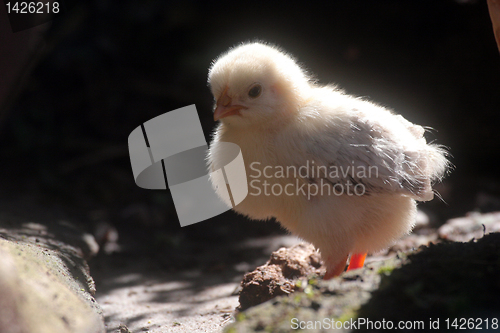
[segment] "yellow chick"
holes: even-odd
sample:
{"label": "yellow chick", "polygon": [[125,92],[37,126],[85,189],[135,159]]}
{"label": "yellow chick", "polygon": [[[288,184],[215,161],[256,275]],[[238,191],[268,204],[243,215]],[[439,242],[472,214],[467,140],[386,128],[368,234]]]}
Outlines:
{"label": "yellow chick", "polygon": [[351,253],[350,269],[362,267],[366,254],[386,248],[403,235],[411,232],[416,216],[416,201],[427,201],[433,198],[431,183],[444,175],[448,165],[444,150],[439,146],[426,143],[423,128],[376,104],[346,94],[334,86],[323,86],[313,81],[291,56],[276,47],[261,43],[247,43],[231,49],[214,61],[209,71],[208,82],[216,100],[214,120],[220,120],[209,149],[208,161],[211,168],[219,169],[223,152],[222,142],[236,143],[242,150],[250,193],[233,210],[252,219],[263,220],[274,218],[292,233],[313,244],[320,250],[327,271],[324,278],[328,279],[343,273],[348,258]]}

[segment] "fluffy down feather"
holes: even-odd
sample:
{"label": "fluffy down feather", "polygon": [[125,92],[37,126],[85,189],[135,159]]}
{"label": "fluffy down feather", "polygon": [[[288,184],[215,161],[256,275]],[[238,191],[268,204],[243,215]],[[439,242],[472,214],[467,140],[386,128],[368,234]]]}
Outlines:
{"label": "fluffy down feather", "polygon": [[293,58],[275,47],[259,43],[249,43],[233,48],[215,60],[209,72],[208,82],[216,100],[215,117],[221,121],[214,133],[208,157],[210,167],[217,167],[222,148],[219,142],[232,142],[240,145],[245,163],[250,191],[245,200],[235,207],[235,211],[254,219],[266,220],[274,217],[288,230],[319,248],[327,268],[327,278],[340,274],[350,253],[378,251],[388,246],[403,235],[411,231],[416,216],[416,201],[427,201],[433,198],[432,182],[441,179],[448,165],[444,150],[439,146],[426,143],[423,128],[384,108],[371,102],[350,96],[333,86],[321,86],[311,79]]}

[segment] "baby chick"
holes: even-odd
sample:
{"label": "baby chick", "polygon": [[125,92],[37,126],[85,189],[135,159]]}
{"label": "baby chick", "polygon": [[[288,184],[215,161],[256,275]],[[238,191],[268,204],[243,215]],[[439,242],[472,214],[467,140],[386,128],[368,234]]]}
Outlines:
{"label": "baby chick", "polygon": [[432,182],[441,178],[446,170],[448,164],[443,148],[426,142],[423,128],[376,104],[346,94],[334,86],[322,86],[312,80],[293,58],[276,47],[260,43],[249,43],[235,47],[215,60],[209,71],[208,82],[216,101],[214,120],[220,120],[209,149],[208,162],[213,170],[220,168],[223,151],[221,142],[233,142],[241,148],[250,192],[233,210],[252,219],[266,220],[274,217],[288,230],[316,246],[320,251],[327,270],[325,280],[343,273],[349,254],[352,254],[349,269],[362,267],[367,252],[379,251],[411,231],[416,215],[416,201],[427,201],[433,198]]}

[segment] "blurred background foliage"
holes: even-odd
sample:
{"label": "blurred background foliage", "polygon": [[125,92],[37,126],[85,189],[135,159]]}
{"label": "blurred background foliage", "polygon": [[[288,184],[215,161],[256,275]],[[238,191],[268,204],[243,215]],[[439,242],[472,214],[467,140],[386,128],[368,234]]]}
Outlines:
{"label": "blurred background foliage", "polygon": [[[413,122],[434,128],[428,135],[428,139],[450,147],[451,159],[456,168],[439,189],[446,201],[432,203],[446,217],[462,214],[471,209],[496,209],[500,198],[498,159],[500,144],[500,60],[485,1],[444,0],[318,1],[309,2],[114,0],[67,1],[65,13],[54,20],[46,33],[44,51],[13,103],[1,110],[0,137],[2,197],[6,198],[31,196],[44,205],[54,205],[81,212],[93,221],[106,221],[135,235],[143,231],[147,237],[161,228],[167,233],[166,242],[176,242],[183,237],[203,238],[248,235],[244,226],[251,224],[229,212],[211,220],[180,229],[169,191],[149,191],[138,188],[134,183],[128,155],[127,139],[130,132],[142,123],[165,112],[191,104],[196,104],[207,141],[215,125],[212,116],[213,99],[206,84],[207,71],[213,59],[233,45],[246,41],[258,39],[278,44],[295,56],[323,83],[336,83],[348,93],[368,98],[394,110]],[[279,229],[272,223],[251,223],[257,234]],[[490,205],[478,203],[478,196],[487,197]]]}

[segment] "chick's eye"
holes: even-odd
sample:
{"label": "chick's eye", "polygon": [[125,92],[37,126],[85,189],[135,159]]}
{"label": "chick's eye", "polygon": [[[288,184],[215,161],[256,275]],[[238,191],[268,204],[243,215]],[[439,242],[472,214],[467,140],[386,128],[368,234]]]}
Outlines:
{"label": "chick's eye", "polygon": [[251,98],[257,98],[261,93],[262,92],[262,88],[260,84],[256,84],[249,90],[248,95]]}

